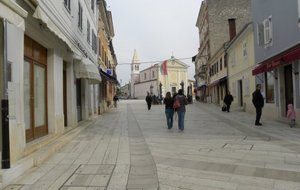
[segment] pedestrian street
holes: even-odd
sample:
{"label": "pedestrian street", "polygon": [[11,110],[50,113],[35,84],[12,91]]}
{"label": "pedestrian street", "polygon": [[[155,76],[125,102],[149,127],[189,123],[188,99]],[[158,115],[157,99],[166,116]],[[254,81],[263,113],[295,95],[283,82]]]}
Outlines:
{"label": "pedestrian street", "polygon": [[148,111],[145,100],[121,100],[118,108],[114,108],[109,112],[98,117],[93,124],[89,126],[52,156],[48,160],[27,172],[12,183],[5,189],[39,190],[44,189],[81,190],[150,190],[154,189],[169,190],[300,190],[300,128],[290,128],[286,123],[261,119],[263,126],[254,126],[255,115],[251,115],[247,113],[234,111],[228,113],[222,112],[220,108],[214,105],[195,102],[188,105],[185,117],[185,126],[184,133],[178,130],[176,120],[171,130],[167,129],[164,111],[164,105],[152,105],[151,110]]}

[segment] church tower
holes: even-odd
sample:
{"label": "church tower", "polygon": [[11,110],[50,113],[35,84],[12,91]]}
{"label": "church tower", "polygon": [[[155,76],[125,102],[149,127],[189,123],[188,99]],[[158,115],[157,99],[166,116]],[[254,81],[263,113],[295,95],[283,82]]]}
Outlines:
{"label": "church tower", "polygon": [[139,82],[140,81],[139,77],[140,73],[139,69],[140,67],[140,61],[137,53],[135,49],[134,52],[131,65],[131,79],[130,96],[131,98],[135,98],[135,83]]}

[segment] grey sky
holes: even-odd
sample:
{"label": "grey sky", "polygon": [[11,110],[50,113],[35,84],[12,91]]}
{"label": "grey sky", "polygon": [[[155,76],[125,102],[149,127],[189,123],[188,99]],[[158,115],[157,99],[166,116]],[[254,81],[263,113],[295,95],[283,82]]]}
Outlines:
{"label": "grey sky", "polygon": [[[114,25],[115,35],[113,42],[119,65],[117,67],[118,80],[121,82],[122,86],[130,80],[130,65],[122,65],[122,63],[131,63],[134,49],[136,49],[141,62],[162,60],[169,59],[173,55],[177,58],[187,58],[196,55],[199,44],[198,30],[195,25],[202,0],[118,0],[107,0],[107,7],[112,13]],[[194,79],[194,65],[190,59],[182,60],[182,61],[190,66],[188,72],[189,79]],[[141,70],[150,66],[155,63],[141,64]]]}

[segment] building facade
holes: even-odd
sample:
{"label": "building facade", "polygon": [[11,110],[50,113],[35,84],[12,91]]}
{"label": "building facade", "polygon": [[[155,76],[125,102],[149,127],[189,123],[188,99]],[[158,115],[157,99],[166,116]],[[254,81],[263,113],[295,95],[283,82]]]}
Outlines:
{"label": "building facade", "polygon": [[199,44],[198,53],[195,60],[195,77],[197,90],[197,94],[201,101],[207,101],[205,97],[210,94],[207,88],[208,82],[209,73],[208,64],[209,59],[215,54],[224,43],[230,40],[230,32],[233,36],[233,31],[228,31],[228,19],[235,19],[235,31],[240,31],[246,23],[250,22],[250,16],[251,0],[228,0],[224,1],[214,0],[204,0],[201,5],[196,24],[199,32]]}
{"label": "building facade", "polygon": [[100,90],[99,85],[101,78],[98,68],[98,42],[97,38],[98,24],[98,11],[96,1],[75,0],[77,1],[63,0],[48,1],[44,0],[12,1],[8,0],[0,3],[0,24],[0,34],[5,43],[0,45],[1,69],[1,98],[5,100],[1,106],[8,106],[8,132],[2,133],[2,138],[9,139],[0,147],[8,147],[8,157],[2,153],[2,168],[11,168],[1,173],[1,178],[4,185],[19,175],[25,170],[33,166],[35,161],[23,163],[19,161],[41,148],[52,140],[63,134],[67,128],[76,126],[80,121],[85,120],[97,113],[99,102],[98,94]]}
{"label": "building facade", "polygon": [[[256,83],[261,83],[263,87],[263,92],[265,99],[264,115],[273,118],[286,118],[287,104],[294,104],[298,118],[300,115],[300,79],[299,74],[300,68],[299,64],[300,54],[300,36],[299,38],[300,24],[299,20],[300,16],[300,1],[298,0],[285,1],[275,0],[267,0],[263,2],[256,0],[252,1],[253,18],[255,35],[254,39],[255,51],[255,62],[257,66],[251,73],[256,77]],[[280,14],[280,12],[284,12],[286,14]]]}
{"label": "building facade", "polygon": [[238,110],[245,111],[249,113],[254,113],[255,109],[252,102],[252,94],[255,90],[255,78],[256,77],[252,76],[251,70],[255,67],[254,42],[253,23],[248,23],[236,36],[227,46],[226,49],[228,72],[229,90],[234,98],[234,100],[232,103],[232,109]]}
{"label": "building facade", "polygon": [[98,60],[100,73],[102,77],[103,82],[99,86],[99,112],[102,113],[109,109],[113,102],[113,98],[117,91],[117,87],[119,84],[117,80],[116,71],[117,61],[112,41],[114,36],[114,29],[113,24],[112,15],[111,11],[107,10],[106,0],[98,0],[99,7],[99,20],[98,24],[99,32],[98,30],[99,50],[99,58]]}
{"label": "building facade", "polygon": [[[162,62],[149,67],[141,71],[133,70],[134,74],[131,82],[133,87],[130,89],[134,89],[134,98],[145,98],[148,92],[154,96],[160,97],[164,97],[167,91],[172,94],[176,93],[180,89],[184,89],[184,92],[186,95],[189,83],[188,82],[188,75],[187,71],[188,65],[179,60],[172,56],[171,58]],[[134,70],[137,62],[133,59],[132,65]]]}

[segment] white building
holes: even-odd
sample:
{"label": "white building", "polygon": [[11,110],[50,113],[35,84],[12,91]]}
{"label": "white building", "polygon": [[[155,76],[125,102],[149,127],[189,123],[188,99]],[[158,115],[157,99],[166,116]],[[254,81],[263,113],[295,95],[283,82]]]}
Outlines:
{"label": "white building", "polygon": [[148,92],[153,95],[158,96],[165,96],[166,92],[170,92],[173,94],[179,90],[177,89],[184,89],[184,93],[188,92],[187,91],[188,77],[187,68],[188,70],[188,65],[179,60],[172,56],[171,58],[162,62],[153,65],[141,71],[139,70],[140,66],[140,62],[138,58],[137,52],[135,50],[131,66],[132,70],[131,71],[131,83],[130,81],[131,86],[130,90],[131,98],[145,98]]}
{"label": "white building", "polygon": [[[0,2],[0,15],[2,26],[0,34],[6,41],[0,48],[1,56],[4,63],[0,70],[6,74],[1,79],[1,99],[8,99],[9,105],[9,141],[7,142],[10,147],[8,151],[10,154],[6,164],[14,173],[7,171],[2,173],[3,184],[7,183],[22,173],[15,171],[20,159],[41,148],[41,144],[55,138],[64,132],[66,126],[76,126],[78,121],[86,119],[97,112],[98,98],[97,99],[98,88],[101,78],[97,66],[97,29],[98,15],[95,0],[88,1],[82,0],[51,0],[39,0],[17,1],[8,0]],[[22,166],[24,170],[34,165]]]}

